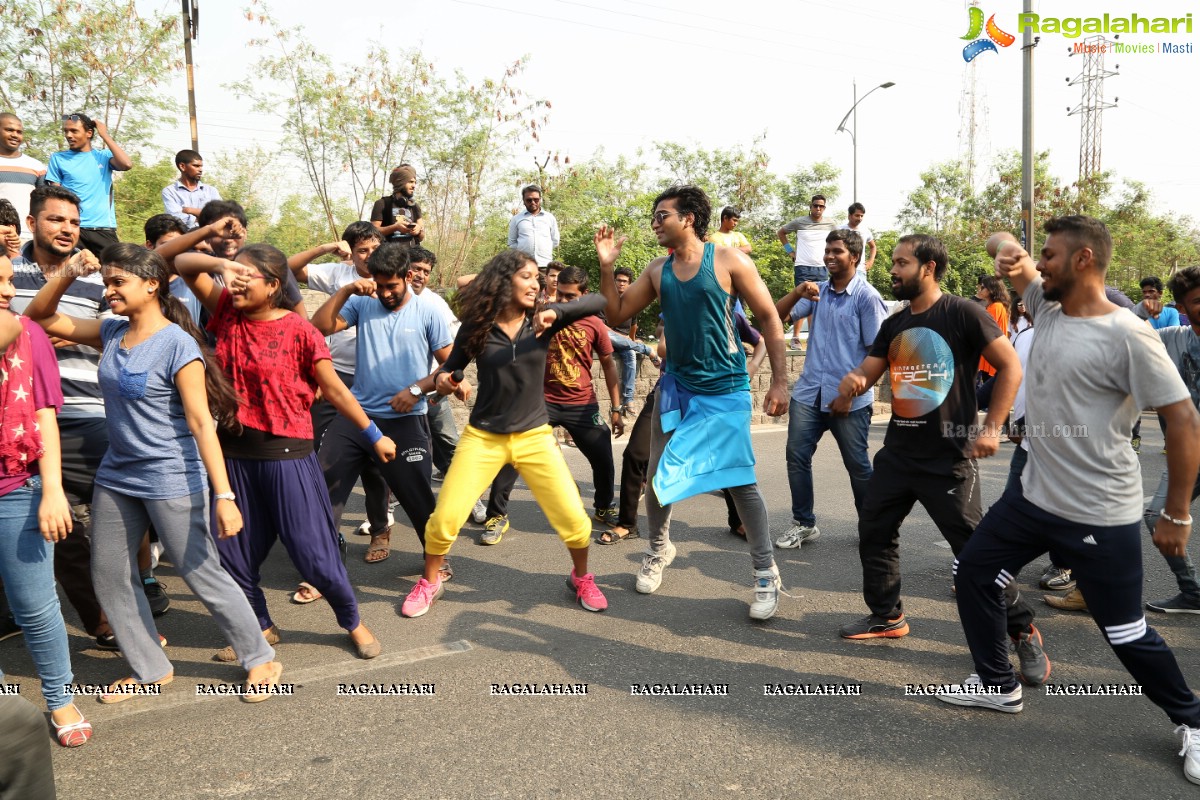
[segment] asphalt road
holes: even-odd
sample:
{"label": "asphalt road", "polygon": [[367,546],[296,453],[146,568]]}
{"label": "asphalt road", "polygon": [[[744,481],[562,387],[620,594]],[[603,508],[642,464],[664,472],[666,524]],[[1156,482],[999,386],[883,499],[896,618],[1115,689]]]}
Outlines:
{"label": "asphalt road", "polygon": [[[452,551],[457,576],[426,617],[400,618],[399,605],[419,573],[417,537],[401,524],[393,532],[393,555],[380,565],[363,564],[366,539],[353,536],[349,566],[366,621],[383,641],[385,655],[371,662],[357,661],[327,606],[290,604],[297,577],[279,546],[264,570],[264,586],[285,640],[277,649],[295,693],[252,706],[230,697],[198,697],[195,685],[241,681],[241,669],[209,660],[224,643],[208,615],[169,567],[160,570],[175,603],[160,623],[177,676],[161,696],[110,706],[81,701],[97,732],[88,746],[53,751],[60,798],[472,798],[703,798],[742,795],[758,798],[1184,797],[1200,791],[1183,779],[1174,726],[1147,699],[1135,697],[1053,697],[1028,689],[1024,712],[1014,716],[947,706],[931,698],[905,696],[905,684],[959,682],[971,668],[950,588],[950,552],[923,511],[917,509],[902,529],[904,593],[912,634],[898,641],[855,643],[837,638],[838,625],[864,613],[853,504],[836,446],[827,436],[815,458],[820,541],[776,555],[789,593],[775,618],[763,624],[747,619],[752,569],[744,541],[727,534],[722,498],[705,495],[677,506],[672,534],[680,552],[655,596],[638,595],[632,587],[643,541],[592,550],[592,567],[611,604],[602,615],[582,611],[565,587],[569,558],[521,483],[513,497],[512,529],[498,547],[477,546],[479,529],[470,525]],[[1127,676],[1086,615],[1055,611],[1035,602],[1057,683],[1128,683]],[[776,536],[790,521],[782,426],[755,430],[759,474]],[[94,650],[67,609],[76,681],[103,683],[128,674],[120,656]],[[1173,647],[1186,675],[1200,683],[1198,616],[1155,616],[1151,620]],[[27,699],[42,704],[28,656],[19,637],[0,644],[0,662]],[[862,688],[857,696],[767,697],[764,684],[826,683]],[[339,697],[342,683],[432,684],[433,695]],[[493,684],[587,684],[584,696],[493,696]],[[1147,495],[1165,463],[1154,417],[1145,417],[1142,465]],[[631,696],[631,684],[728,685],[725,696]],[[1174,594],[1173,578],[1146,537],[1146,597]],[[985,505],[1000,495],[1012,450],[981,464]],[[1034,596],[1044,558],[1025,570],[1023,583]],[[362,519],[358,495],[344,524],[347,532]],[[576,450],[567,456],[580,479],[590,474]],[[884,427],[880,420],[872,428],[872,448],[879,447]],[[591,483],[580,480],[590,508]]]}

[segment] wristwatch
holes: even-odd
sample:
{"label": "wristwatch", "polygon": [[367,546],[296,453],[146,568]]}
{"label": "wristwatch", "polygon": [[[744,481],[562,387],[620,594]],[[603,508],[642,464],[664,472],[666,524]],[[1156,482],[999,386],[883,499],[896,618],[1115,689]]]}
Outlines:
{"label": "wristwatch", "polygon": [[414,383],[414,384],[409,387],[408,386],[408,390],[415,398],[419,398],[423,396],[423,393],[418,385]]}

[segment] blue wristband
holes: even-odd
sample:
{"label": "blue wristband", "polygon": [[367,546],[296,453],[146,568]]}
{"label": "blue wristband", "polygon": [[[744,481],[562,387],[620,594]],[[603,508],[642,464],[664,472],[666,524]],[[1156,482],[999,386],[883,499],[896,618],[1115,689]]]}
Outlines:
{"label": "blue wristband", "polygon": [[360,432],[369,445],[373,446],[383,438],[383,434],[374,421],[371,421],[367,428],[361,430]]}
{"label": "blue wristband", "polygon": [[788,254],[793,254],[795,251],[794,247],[789,243],[784,243],[783,248]]}

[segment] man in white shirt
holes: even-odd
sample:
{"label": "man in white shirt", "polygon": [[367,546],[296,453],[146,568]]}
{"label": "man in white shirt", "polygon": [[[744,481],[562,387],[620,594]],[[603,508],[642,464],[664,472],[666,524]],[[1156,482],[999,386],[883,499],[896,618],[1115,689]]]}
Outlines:
{"label": "man in white shirt", "polygon": [[527,253],[533,257],[539,268],[544,268],[553,258],[553,252],[560,240],[558,224],[554,215],[542,208],[542,193],[539,186],[531,184],[522,189],[522,200],[526,210],[513,216],[509,223],[507,246]]}
{"label": "man in white shirt", "polygon": [[[14,113],[0,113],[0,198],[10,200],[20,221],[29,215],[29,197],[33,190],[44,183],[47,170],[47,166],[20,151],[24,141],[22,121]],[[20,247],[32,239],[32,233],[27,226],[19,226]]]}
{"label": "man in white shirt", "polygon": [[[828,271],[824,265],[825,240],[829,232],[836,229],[836,225],[831,221],[824,220],[823,215],[828,201],[823,195],[813,195],[810,205],[810,212],[808,216],[796,218],[779,229],[777,235],[786,252],[794,255],[794,272],[795,286],[807,280],[816,283],[829,280]],[[788,242],[788,233],[796,233],[796,243],[794,247]]]}

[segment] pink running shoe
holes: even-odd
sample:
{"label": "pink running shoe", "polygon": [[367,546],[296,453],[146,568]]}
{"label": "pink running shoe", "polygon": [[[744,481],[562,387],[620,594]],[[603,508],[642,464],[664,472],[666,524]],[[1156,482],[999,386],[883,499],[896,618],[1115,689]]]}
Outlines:
{"label": "pink running shoe", "polygon": [[429,609],[435,600],[443,594],[444,588],[440,578],[435,584],[431,584],[422,577],[412,589],[402,605],[401,612],[404,617],[414,618],[424,615]]}
{"label": "pink running shoe", "polygon": [[594,574],[588,573],[581,578],[577,578],[574,570],[572,570],[568,584],[575,592],[578,600],[583,608],[589,611],[598,612],[606,610],[608,606],[607,599],[595,583]]}

